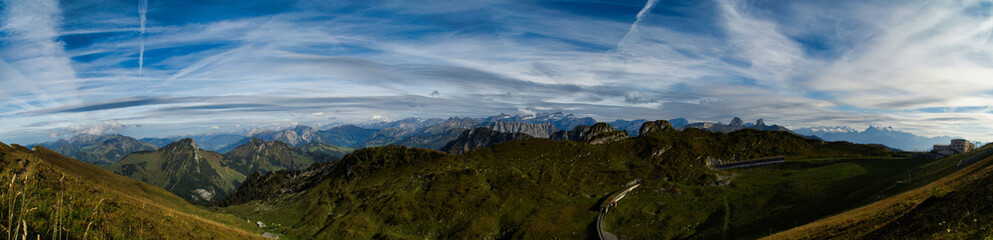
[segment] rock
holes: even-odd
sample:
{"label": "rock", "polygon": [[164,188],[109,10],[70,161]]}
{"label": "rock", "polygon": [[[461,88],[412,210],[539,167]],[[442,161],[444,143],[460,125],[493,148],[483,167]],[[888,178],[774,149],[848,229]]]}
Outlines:
{"label": "rock", "polygon": [[669,122],[665,120],[655,120],[657,121],[645,122],[639,130],[639,136],[645,136],[652,132],[659,131],[663,131],[674,130],[673,126]]}
{"label": "rock", "polygon": [[540,138],[548,138],[552,134],[558,131],[556,127],[549,123],[534,124],[528,123],[504,121],[500,121],[496,122],[490,122],[481,126],[500,132],[509,133],[523,133]]}
{"label": "rock", "polygon": [[741,127],[743,126],[743,122],[740,118],[736,117],[734,117],[728,126],[735,127]]}
{"label": "rock", "polygon": [[491,146],[498,143],[507,141],[532,138],[534,137],[524,133],[508,132],[500,132],[490,129],[482,127],[477,127],[463,132],[458,138],[448,143],[442,150],[443,151],[455,154],[459,154],[468,152],[473,149],[483,147]]}
{"label": "rock", "polygon": [[553,134],[550,138],[553,140],[567,140],[592,144],[604,144],[623,140],[629,138],[625,130],[616,130],[606,123],[601,122],[588,127],[589,126],[578,126],[570,131],[560,131]]}

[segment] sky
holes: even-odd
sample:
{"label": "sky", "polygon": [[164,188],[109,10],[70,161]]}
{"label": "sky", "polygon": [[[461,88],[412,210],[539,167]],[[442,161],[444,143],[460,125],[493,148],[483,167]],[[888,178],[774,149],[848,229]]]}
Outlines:
{"label": "sky", "polygon": [[993,6],[990,1],[738,1],[734,0],[650,1],[405,1],[245,0],[241,1],[159,0],[98,1],[0,0],[0,142],[28,144],[84,133],[121,133],[138,137],[165,136],[246,129],[367,122],[414,117],[490,116],[501,113],[564,112],[603,120],[688,118],[692,121],[727,121],[736,116],[794,128],[817,126],[888,126],[926,136],[958,136],[986,142],[993,140]]}

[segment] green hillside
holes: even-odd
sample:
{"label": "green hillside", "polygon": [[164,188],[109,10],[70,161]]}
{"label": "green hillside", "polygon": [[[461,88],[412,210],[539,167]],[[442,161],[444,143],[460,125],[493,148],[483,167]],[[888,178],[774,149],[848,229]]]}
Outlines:
{"label": "green hillside", "polygon": [[303,152],[281,141],[264,141],[257,138],[252,138],[249,142],[235,148],[224,155],[225,162],[229,163],[229,167],[240,173],[247,175],[257,171],[269,172],[284,169],[302,169],[312,164],[315,160]]}
{"label": "green hillside", "polygon": [[[946,158],[930,163],[920,180],[915,180],[903,188],[912,188],[904,193],[889,195],[885,199],[770,236],[770,239],[987,239],[993,236],[993,204],[990,200],[993,193],[989,186],[993,183],[993,145],[988,145],[975,151]],[[963,167],[955,166],[963,159],[979,159],[979,161]]]}
{"label": "green hillside", "polygon": [[38,146],[34,151],[15,145],[10,146],[0,143],[0,178],[4,183],[0,190],[0,220],[0,238],[16,239],[173,239],[177,238],[196,239],[260,239],[260,234],[251,224],[230,215],[211,212],[191,204],[161,188],[120,176],[86,163],[62,156],[55,152]]}
{"label": "green hillside", "polygon": [[[596,209],[606,196],[632,180],[641,178],[646,181],[608,217],[606,228],[624,237],[637,238],[718,238],[729,230],[728,226],[741,226],[743,233],[754,233],[764,226],[750,226],[748,222],[732,223],[725,216],[729,208],[756,208],[747,204],[729,204],[730,200],[745,198],[735,191],[752,192],[777,188],[776,184],[759,184],[734,171],[715,170],[707,166],[708,162],[727,162],[773,156],[785,156],[792,161],[815,161],[801,159],[836,156],[890,157],[890,153],[883,147],[842,143],[829,143],[808,139],[786,132],[744,130],[725,134],[693,129],[675,131],[668,127],[648,132],[641,137],[594,145],[570,141],[531,139],[505,142],[459,155],[452,155],[430,150],[390,146],[357,150],[339,161],[328,163],[318,171],[293,171],[254,176],[232,196],[247,196],[222,209],[236,215],[280,224],[277,230],[289,237],[308,239],[344,238],[349,239],[463,238],[472,239],[515,238],[533,239],[590,237],[597,214]],[[823,184],[848,183],[858,180],[856,171],[846,177],[824,180]],[[786,209],[803,205],[799,202],[781,202]],[[865,178],[890,177],[889,172],[881,172]],[[817,179],[818,171],[812,171],[803,178]],[[846,163],[826,171],[850,168]],[[295,179],[317,183],[307,186]],[[776,216],[764,215],[755,218],[770,219]],[[318,181],[312,178],[319,173],[323,176]],[[825,165],[821,163],[810,163],[809,167]],[[729,186],[733,184],[753,184],[738,187]]]}
{"label": "green hillside", "polygon": [[296,147],[305,154],[309,155],[313,159],[319,162],[336,160],[340,159],[350,152],[354,151],[354,149],[336,146],[325,143],[317,142],[313,142],[306,144]]}
{"label": "green hillside", "polygon": [[218,153],[199,149],[192,139],[184,139],[161,148],[155,151],[135,152],[116,163],[106,167],[109,171],[163,188],[192,202],[206,202],[220,199],[232,192],[245,178],[245,174],[232,168],[234,164],[228,162]]}

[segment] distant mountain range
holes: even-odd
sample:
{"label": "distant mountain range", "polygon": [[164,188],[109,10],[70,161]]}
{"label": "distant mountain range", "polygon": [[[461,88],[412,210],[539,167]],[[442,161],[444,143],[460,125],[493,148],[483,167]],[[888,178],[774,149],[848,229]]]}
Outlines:
{"label": "distant mountain range", "polygon": [[754,124],[750,123],[745,123],[739,117],[734,117],[729,124],[715,123],[704,122],[694,123],[683,126],[673,126],[678,129],[693,128],[697,128],[709,131],[727,133],[744,129],[753,129],[767,131],[791,131],[788,129],[778,125],[766,125],[763,119],[758,119]]}
{"label": "distant mountain range", "polygon": [[56,141],[37,144],[37,146],[42,146],[57,152],[62,155],[73,158],[85,162],[95,164],[112,164],[122,159],[129,154],[136,151],[142,151],[155,150],[157,146],[130,137],[117,134],[107,135],[97,135],[81,134],[73,137],[68,140],[60,139]]}
{"label": "distant mountain range", "polygon": [[794,129],[793,132],[804,135],[809,135],[817,137],[827,141],[846,141],[855,143],[874,144],[882,144],[892,148],[910,151],[917,150],[930,150],[934,144],[947,144],[956,137],[941,136],[943,137],[925,137],[906,132],[896,130],[891,127],[879,127],[871,126],[862,131],[857,130],[849,127],[818,127]]}
{"label": "distant mountain range", "polygon": [[[526,115],[501,114],[482,118],[465,118],[453,117],[448,119],[432,118],[428,119],[408,118],[396,121],[382,122],[359,125],[344,125],[322,130],[302,125],[280,130],[253,129],[241,134],[206,134],[164,138],[145,138],[140,141],[122,135],[79,135],[67,141],[63,140],[39,144],[63,154],[86,162],[102,164],[112,164],[132,152],[154,150],[185,138],[192,138],[201,149],[225,154],[249,142],[253,138],[269,142],[277,140],[295,148],[300,148],[306,145],[308,150],[320,150],[327,153],[312,152],[306,155],[320,159],[335,159],[343,157],[343,153],[356,149],[389,145],[401,145],[409,147],[442,150],[470,129],[482,127],[501,133],[520,133],[537,138],[553,138],[554,134],[563,131],[579,134],[583,131],[575,129],[592,127],[598,122],[590,117],[578,117],[574,115],[557,112]],[[929,150],[932,144],[947,143],[952,137],[923,137],[889,128],[870,127],[864,131],[843,127],[820,127],[791,130],[778,125],[767,125],[762,118],[750,124],[736,117],[727,124],[707,122],[691,122],[682,118],[667,120],[674,129],[696,128],[708,131],[725,133],[746,129],[786,131],[813,138],[829,141],[847,141],[855,143],[882,144],[892,148],[908,150]],[[639,129],[647,119],[619,120],[605,123],[613,129],[625,131],[627,136],[637,136]],[[324,144],[329,146],[309,145],[315,143]],[[568,139],[566,135],[556,139]],[[477,145],[482,143],[476,142],[469,145]]]}

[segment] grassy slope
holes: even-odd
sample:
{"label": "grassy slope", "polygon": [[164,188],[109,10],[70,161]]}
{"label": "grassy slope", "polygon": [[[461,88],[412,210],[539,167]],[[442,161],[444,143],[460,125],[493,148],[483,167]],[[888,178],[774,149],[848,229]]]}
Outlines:
{"label": "grassy slope", "polygon": [[604,145],[590,145],[576,142],[535,139],[507,142],[461,155],[449,155],[433,151],[392,146],[359,150],[337,162],[338,166],[328,179],[310,190],[223,208],[240,216],[281,224],[277,229],[292,237],[309,238],[472,238],[589,238],[597,214],[595,210],[604,197],[634,179],[642,177],[646,181],[607,217],[607,230],[634,238],[710,238],[734,225],[725,215],[733,208],[728,199],[735,186],[713,186],[717,174],[728,174],[705,168],[704,158],[737,159],[785,155],[792,159],[823,156],[883,154],[879,147],[839,143],[823,143],[780,132],[743,131],[730,134],[722,134],[690,129],[680,132],[673,131]]}
{"label": "grassy slope", "polygon": [[301,151],[292,147],[287,144],[277,140],[270,142],[266,142],[259,139],[253,138],[250,142],[234,149],[223,156],[230,168],[244,175],[248,175],[256,171],[268,172],[285,169],[302,169],[314,163],[314,159]]}
{"label": "grassy slope", "polygon": [[970,239],[989,238],[993,231],[993,205],[990,201],[993,194],[989,187],[993,182],[993,157],[988,157],[976,163],[961,168],[953,167],[960,160],[983,151],[989,151],[992,146],[988,145],[974,152],[955,156],[935,162],[933,173],[924,175],[922,180],[937,179],[932,182],[919,181],[906,187],[916,187],[911,190],[862,207],[841,213],[818,221],[785,231],[769,237],[771,239]]}
{"label": "grassy slope", "polygon": [[53,151],[42,148],[34,152],[27,149],[0,144],[0,178],[4,183],[0,190],[3,202],[0,206],[0,216],[6,221],[0,221],[1,234],[6,237],[14,220],[22,220],[21,230],[26,224],[28,231],[27,236],[36,236],[40,238],[53,238],[57,236],[66,236],[102,239],[110,238],[121,239],[156,238],[192,238],[203,239],[236,238],[249,239],[258,237],[250,224],[230,215],[210,212],[192,205],[163,189],[120,176],[94,166],[61,156]]}
{"label": "grassy slope", "polygon": [[224,191],[222,196],[234,191],[239,183],[245,179],[245,175],[232,169],[222,162],[223,158],[219,153],[202,150],[198,150],[198,155],[201,159],[200,164],[207,164],[198,168],[204,171],[216,171],[218,178],[213,178],[208,182],[199,182],[203,180],[184,172],[170,172],[181,170],[171,169],[164,169],[160,166],[165,166],[167,161],[179,161],[166,159],[161,149],[158,151],[133,153],[113,165],[103,166],[108,170],[157,186],[165,188],[180,196],[186,197],[190,195],[192,182],[196,182],[200,185],[213,185]]}
{"label": "grassy slope", "polygon": [[310,156],[316,161],[327,161],[336,160],[341,158],[351,152],[355,150],[355,149],[337,146],[319,142],[310,142],[312,143],[304,144],[297,148],[306,154]]}
{"label": "grassy slope", "polygon": [[[622,235],[649,231],[638,226],[653,225],[652,221],[662,221],[674,224],[700,225],[678,235],[672,234],[667,238],[719,239],[723,238],[748,239],[760,237],[776,231],[786,229],[878,200],[880,196],[889,196],[907,190],[913,185],[927,181],[924,176],[932,169],[939,169],[949,161],[939,162],[928,160],[898,159],[812,159],[792,160],[785,164],[744,169],[728,170],[726,174],[732,175],[732,182],[726,187],[672,185],[662,189],[637,189],[617,207],[607,219],[608,229],[615,230]],[[912,172],[915,180],[908,184],[896,185],[895,181],[904,181],[908,170]],[[653,197],[652,192],[662,193],[662,197]]]}

